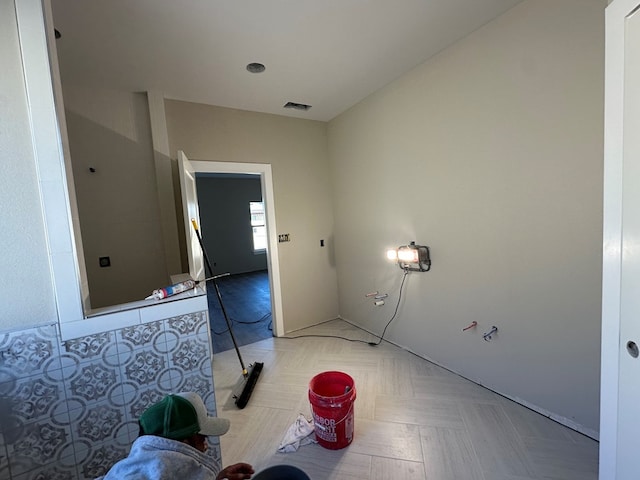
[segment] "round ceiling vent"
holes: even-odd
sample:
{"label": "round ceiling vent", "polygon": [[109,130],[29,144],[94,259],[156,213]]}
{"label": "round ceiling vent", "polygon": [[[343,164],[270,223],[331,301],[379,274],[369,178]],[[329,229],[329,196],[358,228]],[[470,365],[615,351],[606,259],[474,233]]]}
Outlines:
{"label": "round ceiling vent", "polygon": [[259,73],[264,72],[266,68],[263,64],[253,62],[255,63],[249,63],[246,67],[247,71],[251,72],[252,73]]}

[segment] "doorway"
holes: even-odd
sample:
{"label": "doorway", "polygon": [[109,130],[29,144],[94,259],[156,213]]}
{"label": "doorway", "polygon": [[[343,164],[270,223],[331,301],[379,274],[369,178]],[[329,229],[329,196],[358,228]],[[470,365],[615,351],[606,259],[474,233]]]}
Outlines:
{"label": "doorway", "polygon": [[[254,175],[259,177],[262,199],[264,206],[266,234],[266,278],[268,282],[268,288],[271,311],[269,319],[263,319],[262,323],[270,324],[269,335],[278,336],[284,334],[278,251],[277,233],[275,217],[274,197],[271,165],[267,164],[197,161],[191,161],[196,177],[207,174],[212,175],[230,175],[237,176]],[[231,280],[232,276],[220,280],[221,290],[225,290],[223,284],[226,280]],[[227,273],[219,270],[215,273]],[[263,274],[262,280],[264,283],[265,278]],[[228,305],[225,301],[225,310]],[[261,320],[256,318],[250,321]],[[264,300],[264,288],[262,298]],[[219,267],[224,268],[224,264]]]}
{"label": "doorway", "polygon": [[[214,275],[224,275],[215,280],[224,303],[226,315],[233,329],[234,336],[239,346],[259,341],[272,336],[271,307],[271,298],[268,277],[268,265],[266,257],[266,225],[260,175],[228,173],[196,173],[195,178],[202,239]],[[219,353],[233,348],[232,339],[213,284],[210,280],[207,291],[214,353]]]}

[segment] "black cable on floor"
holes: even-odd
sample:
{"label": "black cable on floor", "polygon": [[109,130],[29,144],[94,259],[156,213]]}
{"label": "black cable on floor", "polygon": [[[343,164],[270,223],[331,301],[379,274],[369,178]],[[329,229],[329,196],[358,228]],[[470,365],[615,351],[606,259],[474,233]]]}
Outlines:
{"label": "black cable on floor", "polygon": [[[259,319],[255,321],[250,321],[252,322],[234,320],[233,318],[229,318],[232,325],[236,324],[251,325],[256,324],[262,322],[271,316],[271,312],[268,312],[265,314]],[[212,327],[211,330],[213,334],[218,335],[218,336],[223,335],[229,332],[229,328],[226,329],[220,332],[216,332]],[[269,329],[271,329],[270,326]]]}
{"label": "black cable on floor", "polygon": [[250,325],[259,323],[265,320],[270,316],[271,316],[271,312],[269,311],[259,319],[254,321],[241,321],[231,319],[235,322],[235,323],[240,324]]}
{"label": "black cable on floor", "polygon": [[[404,283],[409,271],[405,269],[400,287],[398,299],[393,316],[390,319],[385,326],[382,335],[377,337],[379,338],[378,342],[371,342],[358,339],[350,339],[345,337],[330,335],[319,335],[314,334],[304,335],[300,335],[293,337],[288,337],[284,336],[279,338],[289,339],[308,338],[333,338],[340,339],[352,342],[363,343],[367,344],[371,346],[378,346],[382,341],[388,327],[395,318],[398,312],[399,306],[401,301]],[[378,335],[372,334],[376,336]]]}
{"label": "black cable on floor", "polygon": [[288,339],[311,338],[332,338],[344,340],[352,342],[362,343],[366,344],[370,344],[370,342],[364,340],[356,339],[350,339],[345,337],[329,335],[320,335],[310,334],[308,335],[301,335],[293,337],[285,337],[287,336],[280,337],[276,337],[279,338]]}
{"label": "black cable on floor", "polygon": [[229,331],[228,327],[227,329],[220,332],[217,332],[211,328],[210,331],[216,335],[220,336],[225,334],[229,332]]}

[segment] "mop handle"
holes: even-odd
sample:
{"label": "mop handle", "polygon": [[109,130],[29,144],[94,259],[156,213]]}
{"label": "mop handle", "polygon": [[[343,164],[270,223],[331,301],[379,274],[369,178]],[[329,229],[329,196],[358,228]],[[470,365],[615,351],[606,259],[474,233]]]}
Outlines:
{"label": "mop handle", "polygon": [[227,276],[231,275],[230,272],[225,272],[227,273],[220,274],[205,278],[205,279],[198,281],[201,282],[206,282],[210,280],[216,279]]}
{"label": "mop handle", "polygon": [[215,279],[229,274],[217,275],[217,276],[213,274],[213,270],[205,249],[201,235],[195,218],[192,218],[191,221],[203,253],[204,259],[213,283],[214,285],[218,300],[234,346],[243,371],[243,376],[247,377],[248,372],[243,361],[239,348],[224,306],[219,288]]}

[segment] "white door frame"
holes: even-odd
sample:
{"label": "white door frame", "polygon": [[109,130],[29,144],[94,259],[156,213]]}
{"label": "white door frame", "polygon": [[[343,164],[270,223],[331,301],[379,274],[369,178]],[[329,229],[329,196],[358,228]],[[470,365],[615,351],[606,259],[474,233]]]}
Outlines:
{"label": "white door frame", "polygon": [[637,416],[639,407],[620,409],[621,402],[629,406],[629,399],[622,398],[620,388],[620,356],[626,339],[621,338],[622,285],[623,209],[624,115],[625,91],[625,34],[628,18],[640,5],[640,0],[615,0],[606,8],[606,35],[605,90],[605,139],[603,226],[603,260],[601,362],[600,434],[599,479],[618,479],[637,478],[637,466],[636,455],[621,455],[625,451],[633,451],[637,442],[636,435],[626,436],[620,428],[629,416]]}
{"label": "white door frame", "polygon": [[268,240],[267,253],[268,270],[271,295],[273,332],[275,336],[281,336],[285,333],[283,322],[281,285],[280,280],[278,245],[274,200],[274,195],[271,165],[269,164],[204,161],[191,160],[195,173],[229,173],[256,174],[260,175],[263,200],[265,205],[267,236]]}

